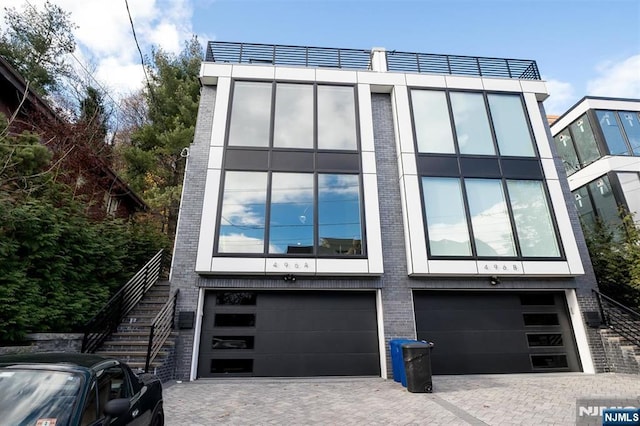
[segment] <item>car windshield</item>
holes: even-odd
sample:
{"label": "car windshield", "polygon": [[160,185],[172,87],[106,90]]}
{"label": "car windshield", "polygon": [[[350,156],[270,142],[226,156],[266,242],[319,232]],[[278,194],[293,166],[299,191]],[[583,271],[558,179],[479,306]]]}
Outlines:
{"label": "car windshield", "polygon": [[64,426],[68,425],[80,390],[81,376],[72,373],[46,370],[5,368],[0,368],[0,423],[10,425],[47,425]]}

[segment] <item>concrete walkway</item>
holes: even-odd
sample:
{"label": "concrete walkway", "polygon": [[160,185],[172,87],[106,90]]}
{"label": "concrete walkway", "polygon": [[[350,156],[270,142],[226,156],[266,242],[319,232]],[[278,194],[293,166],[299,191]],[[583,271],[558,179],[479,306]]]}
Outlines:
{"label": "concrete walkway", "polygon": [[410,393],[397,382],[379,378],[231,379],[205,379],[192,382],[166,384],[164,392],[166,424],[183,426],[210,425],[220,423],[243,425],[428,425],[571,425],[576,423],[576,401],[580,398],[617,400],[621,401],[635,400],[635,407],[640,407],[640,376],[618,374],[548,373],[543,374],[508,375],[437,376],[433,377],[434,393]]}

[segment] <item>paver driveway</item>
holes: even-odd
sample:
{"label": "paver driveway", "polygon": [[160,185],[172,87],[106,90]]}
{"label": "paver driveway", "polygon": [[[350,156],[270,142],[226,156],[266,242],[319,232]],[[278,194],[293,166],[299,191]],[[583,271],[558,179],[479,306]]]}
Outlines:
{"label": "paver driveway", "polygon": [[379,378],[231,379],[207,379],[190,382],[169,384],[165,389],[165,404],[166,424],[183,426],[208,425],[221,423],[243,425],[302,425],[313,424],[336,425],[404,425],[421,424],[447,425],[470,424],[507,425],[575,425],[576,415],[576,399],[584,398],[635,399],[640,404],[640,376],[617,374],[548,373],[544,374],[507,375],[434,376],[434,394],[410,393],[397,382]]}

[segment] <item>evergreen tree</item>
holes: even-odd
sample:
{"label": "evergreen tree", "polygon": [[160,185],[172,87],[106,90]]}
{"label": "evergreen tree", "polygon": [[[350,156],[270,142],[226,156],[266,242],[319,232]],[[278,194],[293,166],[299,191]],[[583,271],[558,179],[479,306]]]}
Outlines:
{"label": "evergreen tree", "polygon": [[185,160],[181,155],[182,151],[191,144],[194,135],[200,90],[198,77],[203,51],[198,39],[193,37],[178,56],[159,50],[153,53],[152,62],[148,70],[150,81],[145,93],[148,114],[145,122],[131,133],[130,144],[121,150],[126,163],[126,176],[128,181],[153,209],[161,214],[163,229],[171,239],[175,235],[185,164]]}
{"label": "evergreen tree", "polygon": [[74,51],[76,46],[73,31],[77,27],[70,19],[70,13],[64,11],[58,6],[46,1],[43,10],[39,10],[27,3],[20,12],[13,8],[7,8],[5,19],[7,28],[0,36],[0,53],[29,83],[31,88],[42,95],[53,93],[59,86],[62,79],[71,75],[73,70],[66,60],[67,56]]}

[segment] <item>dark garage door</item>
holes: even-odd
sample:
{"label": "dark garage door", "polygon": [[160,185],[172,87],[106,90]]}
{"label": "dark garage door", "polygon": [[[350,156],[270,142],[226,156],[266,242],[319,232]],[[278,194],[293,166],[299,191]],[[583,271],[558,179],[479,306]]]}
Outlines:
{"label": "dark garage door", "polygon": [[432,352],[432,364],[433,374],[514,373],[535,372],[581,371],[574,339],[567,312],[564,293],[506,293],[415,291],[414,298],[417,332],[418,338],[434,342],[435,346]]}
{"label": "dark garage door", "polygon": [[380,375],[375,296],[375,292],[347,292],[311,291],[290,292],[270,291],[207,291],[205,298],[199,354],[198,377],[236,376],[269,376],[274,377],[297,376],[373,375]]}

